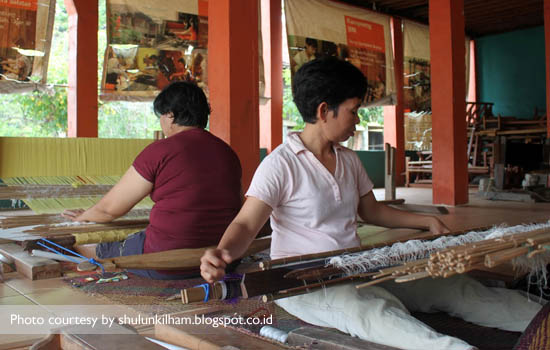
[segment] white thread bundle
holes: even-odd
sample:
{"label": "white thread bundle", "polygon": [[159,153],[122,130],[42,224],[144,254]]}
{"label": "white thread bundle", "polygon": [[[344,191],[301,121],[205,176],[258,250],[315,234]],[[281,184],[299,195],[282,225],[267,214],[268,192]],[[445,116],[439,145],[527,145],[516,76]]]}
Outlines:
{"label": "white thread bundle", "polygon": [[259,334],[264,337],[278,341],[282,343],[286,343],[289,334],[279,329],[269,326],[263,326],[260,330]]}
{"label": "white thread bundle", "polygon": [[[450,247],[462,245],[488,239],[492,239],[533,230],[546,228],[550,228],[550,222],[546,223],[529,225],[520,225],[509,227],[498,226],[486,231],[477,232],[473,231],[459,236],[446,236],[440,237],[432,241],[411,240],[403,243],[396,243],[391,246],[371,250],[353,254],[349,254],[336,257],[329,259],[327,265],[331,265],[343,270],[348,275],[354,275],[378,270],[385,267],[399,265],[408,262],[427,258],[432,253],[438,250]],[[530,271],[541,271],[550,260],[550,253],[546,252],[529,259],[524,256],[513,259],[514,266],[521,270]]]}

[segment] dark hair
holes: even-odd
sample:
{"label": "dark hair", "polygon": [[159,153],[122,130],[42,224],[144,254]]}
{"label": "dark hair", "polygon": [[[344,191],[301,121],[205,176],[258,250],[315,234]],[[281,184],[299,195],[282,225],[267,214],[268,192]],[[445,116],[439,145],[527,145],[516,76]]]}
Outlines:
{"label": "dark hair", "polygon": [[318,47],[318,43],[317,40],[316,40],[312,38],[306,38],[305,41],[306,45],[309,46],[316,48]]}
{"label": "dark hair", "polygon": [[196,126],[204,129],[207,125],[210,108],[206,97],[202,89],[195,84],[190,82],[175,82],[164,88],[155,99],[153,105],[155,114],[159,117],[162,115],[172,112],[174,119],[174,123],[183,126]]}
{"label": "dark hair", "polygon": [[337,112],[339,105],[348,99],[353,98],[363,99],[367,89],[367,80],[361,71],[349,62],[341,60],[334,57],[325,57],[327,58],[316,59],[306,63],[297,71],[292,80],[292,87],[293,99],[304,121],[304,122],[314,124],[317,120],[316,112],[319,105],[323,102],[327,102],[328,108]]}

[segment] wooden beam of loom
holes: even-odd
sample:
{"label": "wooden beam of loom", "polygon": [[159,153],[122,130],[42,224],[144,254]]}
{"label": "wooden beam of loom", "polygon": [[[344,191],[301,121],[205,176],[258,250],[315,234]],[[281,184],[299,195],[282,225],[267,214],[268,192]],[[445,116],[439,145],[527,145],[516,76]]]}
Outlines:
{"label": "wooden beam of loom", "polygon": [[[71,226],[75,227],[84,226],[80,223],[71,221],[68,219],[63,217],[58,213],[54,214],[23,215],[21,215],[4,217],[0,219],[0,228],[5,229],[37,225],[45,225],[64,224],[64,226]],[[132,220],[143,220],[148,219],[150,212],[148,209],[138,209],[140,210],[133,209],[125,215],[115,221]]]}
{"label": "wooden beam of loom", "polygon": [[16,199],[39,198],[48,198],[57,197],[61,198],[89,196],[103,196],[114,186],[110,185],[83,185],[79,186],[67,185],[11,185],[9,186],[0,186],[0,199]]}
{"label": "wooden beam of loom", "polygon": [[[58,214],[67,209],[73,209],[88,208],[96,204],[103,196],[88,196],[86,197],[54,198],[48,198],[26,199],[23,200],[36,214]],[[150,197],[145,197],[133,207],[136,209],[151,209],[153,205],[153,202]]]}
{"label": "wooden beam of loom", "polygon": [[[123,268],[140,269],[173,270],[199,271],[200,267],[200,259],[208,248],[216,248],[212,246],[210,247],[183,249],[179,249],[136,255],[121,256],[117,257],[101,259],[96,259],[99,263],[103,264],[105,269]],[[249,256],[269,248],[271,243],[271,238],[260,238],[253,241],[243,256]],[[81,267],[87,270],[87,266],[79,263],[79,271]]]}
{"label": "wooden beam of loom", "polygon": [[61,270],[59,262],[44,258],[31,256],[19,246],[15,244],[0,244],[0,253],[14,260],[17,272],[32,280],[52,278],[61,276]]}

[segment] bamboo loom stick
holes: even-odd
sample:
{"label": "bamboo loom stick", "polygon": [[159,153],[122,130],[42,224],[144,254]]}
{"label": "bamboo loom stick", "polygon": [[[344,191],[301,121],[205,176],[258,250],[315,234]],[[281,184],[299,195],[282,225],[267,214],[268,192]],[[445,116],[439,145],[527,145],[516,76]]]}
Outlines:
{"label": "bamboo loom stick", "polygon": [[530,247],[519,247],[515,248],[512,248],[485,255],[485,265],[491,268],[511,260],[516,257],[529,254]]}
{"label": "bamboo loom stick", "polygon": [[[412,280],[429,276],[438,277],[449,277],[459,273],[464,273],[484,267],[494,267],[520,256],[532,257],[532,256],[548,250],[544,249],[550,247],[543,245],[550,240],[550,228],[543,228],[502,237],[468,244],[461,246],[447,248],[431,254],[426,267],[426,273],[408,271],[405,266],[392,268],[392,274],[401,276],[396,278],[396,282],[408,281],[407,273]],[[539,248],[533,252],[531,252],[535,247]]]}
{"label": "bamboo loom stick", "polygon": [[420,271],[422,272],[417,272],[409,274],[402,276],[397,277],[393,280],[397,283],[401,283],[408,282],[428,277],[430,277],[430,276],[429,272],[425,271]]}
{"label": "bamboo loom stick", "polygon": [[299,291],[308,290],[313,290],[326,287],[344,283],[347,283],[351,281],[363,279],[367,278],[371,278],[375,273],[366,273],[362,274],[347,276],[345,276],[338,278],[328,280],[324,280],[311,284],[304,283],[303,286],[286,289],[280,291],[276,294],[283,295],[288,295]]}
{"label": "bamboo loom stick", "polygon": [[392,275],[388,275],[388,276],[377,278],[379,279],[374,279],[370,281],[356,286],[357,290],[358,289],[364,288],[375,284],[381,283],[385,281],[392,280],[396,278],[396,276]]}

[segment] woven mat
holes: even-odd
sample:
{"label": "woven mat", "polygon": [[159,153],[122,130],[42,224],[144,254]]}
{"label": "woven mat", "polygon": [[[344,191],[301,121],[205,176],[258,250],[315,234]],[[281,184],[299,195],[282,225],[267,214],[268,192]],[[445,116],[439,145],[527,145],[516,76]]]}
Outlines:
{"label": "woven mat", "polygon": [[138,276],[132,273],[124,272],[129,278],[118,282],[103,283],[99,284],[92,282],[86,282],[85,277],[97,277],[100,275],[95,274],[66,278],[63,281],[68,284],[86,294],[92,296],[100,301],[103,299],[110,303],[121,305],[125,305],[137,311],[151,315],[190,311],[195,310],[202,306],[226,310],[233,310],[237,309],[243,313],[249,313],[264,305],[259,299],[242,299],[231,303],[227,302],[213,301],[206,303],[182,304],[181,299],[171,300],[165,300],[169,297],[179,293],[183,289],[199,285],[205,282],[202,278],[197,278],[182,280],[154,280]]}
{"label": "woven mat", "polygon": [[531,322],[520,338],[514,350],[550,350],[550,303],[547,303],[538,313]]}

